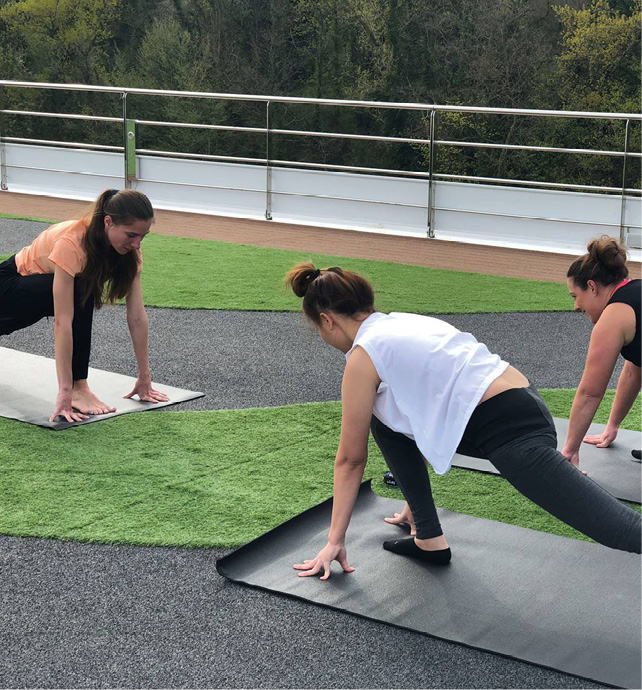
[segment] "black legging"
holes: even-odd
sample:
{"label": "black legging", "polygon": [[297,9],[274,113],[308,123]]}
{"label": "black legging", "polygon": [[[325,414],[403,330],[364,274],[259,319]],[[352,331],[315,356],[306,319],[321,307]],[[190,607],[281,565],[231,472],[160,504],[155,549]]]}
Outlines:
{"label": "black legging", "polygon": [[[553,420],[544,402],[533,387],[508,390],[477,406],[468,424],[458,451],[466,455],[487,458],[518,491],[556,517],[600,543],[616,549],[640,553],[642,538],[642,516],[619,501],[588,477],[584,475],[556,450],[556,433]],[[373,416],[371,426],[373,436],[411,509],[419,538],[424,539],[440,536],[442,532],[431,491],[426,464],[415,442],[404,435],[390,429]]]}
{"label": "black legging", "polygon": [[[53,274],[37,274],[24,276],[18,273],[14,255],[0,264],[0,335],[6,335],[34,324],[45,316],[54,316],[53,291]],[[74,280],[74,316],[72,324],[73,339],[72,372],[74,381],[86,379],[88,374],[94,304],[91,296],[86,302],[83,300],[85,284],[79,277]]]}

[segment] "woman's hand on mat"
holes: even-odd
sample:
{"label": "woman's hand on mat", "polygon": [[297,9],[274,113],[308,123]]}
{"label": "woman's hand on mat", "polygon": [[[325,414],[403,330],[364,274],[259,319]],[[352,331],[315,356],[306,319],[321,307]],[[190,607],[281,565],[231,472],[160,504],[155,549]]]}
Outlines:
{"label": "woman's hand on mat", "polygon": [[404,527],[407,526],[410,530],[410,536],[416,536],[416,528],[413,517],[408,504],[406,503],[401,513],[394,513],[394,517],[385,517],[384,521],[390,524],[397,525]]}
{"label": "woman's hand on mat", "polygon": [[165,394],[152,388],[152,382],[148,380],[142,380],[139,378],[131,392],[123,397],[129,399],[138,394],[140,401],[156,403],[169,401],[169,397]]}
{"label": "woman's hand on mat", "polygon": [[604,431],[600,434],[592,435],[588,435],[584,437],[583,442],[589,444],[595,445],[599,448],[606,448],[616,439],[618,431],[618,427],[615,427],[607,425]]}
{"label": "woman's hand on mat", "polygon": [[71,393],[59,393],[57,397],[54,411],[49,420],[50,422],[54,422],[58,416],[62,417],[69,422],[79,422],[88,418],[88,415],[75,410],[72,406],[72,394]]}
{"label": "woman's hand on mat", "polygon": [[306,577],[316,575],[323,569],[323,574],[320,579],[327,580],[330,576],[332,561],[337,561],[344,571],[348,573],[352,572],[356,569],[348,565],[345,545],[333,545],[329,543],[319,552],[315,559],[307,559],[301,564],[295,564],[293,569],[304,571],[299,573],[299,577]]}

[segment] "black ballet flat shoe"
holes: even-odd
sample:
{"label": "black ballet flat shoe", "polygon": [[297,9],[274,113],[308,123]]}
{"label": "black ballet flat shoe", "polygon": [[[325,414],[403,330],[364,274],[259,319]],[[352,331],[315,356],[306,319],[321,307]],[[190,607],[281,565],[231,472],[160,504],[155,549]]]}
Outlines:
{"label": "black ballet flat shoe", "polygon": [[638,462],[642,462],[642,451],[640,450],[633,450],[632,449],[631,454],[633,457],[633,461]]}
{"label": "black ballet flat shoe", "polygon": [[396,481],[392,472],[388,471],[383,474],[383,480],[386,485],[393,487],[398,487],[398,485]]}

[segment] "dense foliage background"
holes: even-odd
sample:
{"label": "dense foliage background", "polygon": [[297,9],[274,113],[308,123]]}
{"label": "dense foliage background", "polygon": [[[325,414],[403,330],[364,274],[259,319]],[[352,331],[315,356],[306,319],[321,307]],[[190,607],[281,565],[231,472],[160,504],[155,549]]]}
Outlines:
{"label": "dense foliage background", "polygon": [[[180,90],[545,109],[638,112],[640,105],[640,0],[347,0],[0,0],[0,77],[5,79],[79,83]],[[489,150],[440,146],[436,158],[436,172],[618,186],[622,183],[622,160],[610,157]],[[623,150],[624,122],[445,114],[438,116],[438,139]],[[428,137],[428,113],[388,109],[289,106],[271,105],[271,126],[278,128]],[[425,171],[429,152],[425,146],[282,136],[275,136],[271,158]],[[264,126],[265,104],[241,102],[130,96],[128,102],[130,118],[200,123]],[[264,157],[264,135],[140,127],[138,147],[166,150]],[[55,91],[4,89],[6,108],[120,116],[119,96]],[[10,116],[7,120],[8,135],[120,145],[123,130],[117,125]],[[640,166],[636,160],[629,167],[628,186],[639,186]],[[640,150],[640,125],[631,123],[631,150]]]}

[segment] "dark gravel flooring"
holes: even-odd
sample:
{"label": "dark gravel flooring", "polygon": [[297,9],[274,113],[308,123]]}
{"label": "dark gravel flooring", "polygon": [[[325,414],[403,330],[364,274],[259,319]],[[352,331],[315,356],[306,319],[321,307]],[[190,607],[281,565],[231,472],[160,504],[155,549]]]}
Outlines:
{"label": "dark gravel flooring", "polygon": [[[213,563],[222,551],[102,546],[0,536],[0,688],[125,688],[222,687],[323,688],[591,688],[602,686],[534,666],[230,583],[217,574]],[[149,309],[155,378],[175,385],[204,391],[207,397],[176,409],[208,409],[274,405],[338,398],[344,357],[323,344],[297,314],[191,311]],[[446,320],[472,333],[521,369],[540,387],[573,387],[580,379],[590,329],[585,318],[577,314],[450,315]],[[103,310],[96,318],[92,366],[130,374],[136,373],[121,308]],[[0,339],[0,345],[51,356],[53,352],[51,325],[43,322],[28,330]],[[0,220],[0,254],[12,251],[31,240],[16,245],[15,238],[34,231],[34,224]],[[6,227],[10,224],[14,237],[12,245]]]}
{"label": "dark gravel flooring", "polygon": [[14,220],[4,218],[0,218],[0,255],[5,254],[14,253],[20,250],[24,246],[28,245],[40,232],[48,226],[46,223]]}

